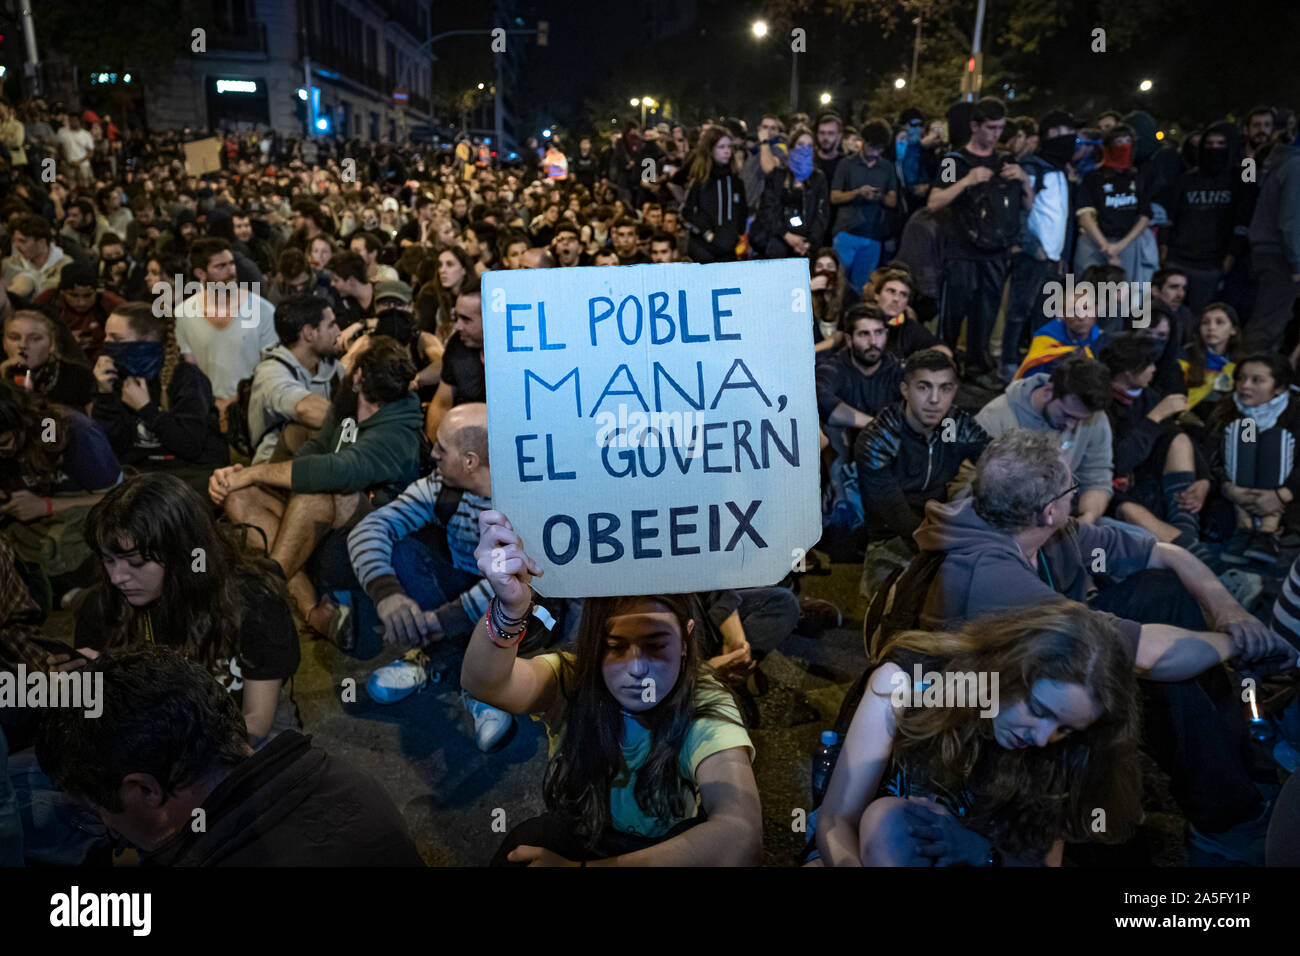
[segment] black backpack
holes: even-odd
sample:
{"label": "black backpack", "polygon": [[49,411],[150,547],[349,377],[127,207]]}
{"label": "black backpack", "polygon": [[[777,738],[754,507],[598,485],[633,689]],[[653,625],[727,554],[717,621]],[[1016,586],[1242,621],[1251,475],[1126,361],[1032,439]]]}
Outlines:
{"label": "black backpack", "polygon": [[[920,615],[932,584],[938,575],[946,555],[944,551],[923,551],[905,567],[896,569],[876,591],[871,600],[864,621],[863,636],[868,665],[847,693],[833,726],[838,738],[837,752],[845,739],[854,716],[865,693],[870,675],[875,670],[879,651],[885,640],[901,631],[915,629],[920,626]],[[820,804],[823,794],[813,794],[814,806]]]}
{"label": "black backpack", "polygon": [[[256,450],[252,444],[249,418],[252,382],[254,375],[238,381],[235,400],[227,407],[225,441],[241,455],[251,458]],[[263,360],[272,360],[278,362],[287,368],[296,376],[296,370],[290,363],[275,355],[266,355]]]}
{"label": "black backpack", "polygon": [[967,188],[954,205],[954,222],[959,232],[970,246],[984,252],[998,252],[1006,250],[1019,239],[1022,188],[1019,182],[1005,180],[996,175],[992,179]]}

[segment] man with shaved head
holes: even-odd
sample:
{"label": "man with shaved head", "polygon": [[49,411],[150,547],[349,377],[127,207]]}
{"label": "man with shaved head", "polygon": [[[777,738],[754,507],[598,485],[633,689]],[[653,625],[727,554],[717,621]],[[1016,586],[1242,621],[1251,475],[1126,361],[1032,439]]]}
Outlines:
{"label": "man with shaved head", "polygon": [[[493,591],[479,573],[475,557],[479,536],[479,512],[492,508],[486,403],[472,402],[451,406],[439,420],[433,451],[435,472],[410,484],[396,500],[366,516],[348,536],[348,549],[353,571],[376,610],[387,643],[416,649],[446,638],[465,643],[486,610]],[[371,697],[381,703],[396,701],[422,686],[428,676],[427,657],[413,653],[372,673],[367,685]],[[485,753],[501,747],[515,726],[511,715],[463,695],[466,707],[474,717],[476,742]]]}
{"label": "man with shaved head", "polygon": [[556,268],[556,263],[554,257],[546,247],[535,247],[524,251],[521,261],[521,268],[527,269],[542,268]]}

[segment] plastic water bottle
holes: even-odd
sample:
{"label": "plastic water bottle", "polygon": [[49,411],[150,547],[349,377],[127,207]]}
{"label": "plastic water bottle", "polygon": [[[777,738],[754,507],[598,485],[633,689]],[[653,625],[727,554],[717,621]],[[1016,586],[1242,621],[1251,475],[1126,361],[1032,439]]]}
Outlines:
{"label": "plastic water bottle", "polygon": [[822,731],[820,745],[814,753],[812,763],[811,781],[814,806],[819,805],[827,789],[840,748],[838,737],[835,731]]}

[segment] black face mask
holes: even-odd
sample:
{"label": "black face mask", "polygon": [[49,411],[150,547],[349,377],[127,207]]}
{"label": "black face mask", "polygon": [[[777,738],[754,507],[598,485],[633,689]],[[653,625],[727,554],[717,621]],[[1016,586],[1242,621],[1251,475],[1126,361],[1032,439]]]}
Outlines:
{"label": "black face mask", "polygon": [[1076,139],[1073,133],[1054,137],[1041,141],[1037,151],[1039,156],[1055,167],[1064,168],[1072,157],[1076,149]]}
{"label": "black face mask", "polygon": [[1205,147],[1203,151],[1203,164],[1206,172],[1213,174],[1221,173],[1227,167],[1229,150],[1225,147]]}

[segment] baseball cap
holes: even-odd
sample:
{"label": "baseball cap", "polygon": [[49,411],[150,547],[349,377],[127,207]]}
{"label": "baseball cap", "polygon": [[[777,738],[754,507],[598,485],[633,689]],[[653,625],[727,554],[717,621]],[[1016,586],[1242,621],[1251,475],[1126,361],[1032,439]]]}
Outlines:
{"label": "baseball cap", "polygon": [[396,299],[405,304],[409,304],[413,302],[412,289],[408,284],[399,280],[386,280],[374,283],[374,297],[377,302],[387,299]]}

